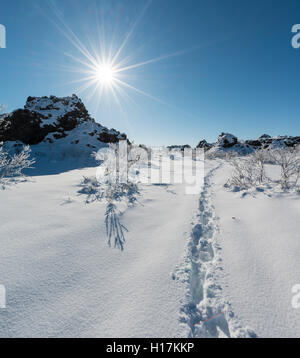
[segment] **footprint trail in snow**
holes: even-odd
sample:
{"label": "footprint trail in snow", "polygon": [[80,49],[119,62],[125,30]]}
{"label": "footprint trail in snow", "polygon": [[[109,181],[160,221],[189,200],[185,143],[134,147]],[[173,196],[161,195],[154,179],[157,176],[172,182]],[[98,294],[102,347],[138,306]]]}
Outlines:
{"label": "footprint trail in snow", "polygon": [[212,202],[211,183],[214,174],[223,164],[219,164],[206,175],[203,189],[199,201],[199,207],[194,226],[190,235],[188,247],[183,266],[178,270],[176,275],[187,284],[187,294],[180,311],[180,321],[188,334],[189,338],[229,338],[256,337],[256,334],[249,328],[243,327],[232,311],[230,303],[226,301],[222,298],[222,288],[217,283],[217,275],[222,269],[221,262],[221,250],[216,241],[216,237],[219,233],[218,222]]}

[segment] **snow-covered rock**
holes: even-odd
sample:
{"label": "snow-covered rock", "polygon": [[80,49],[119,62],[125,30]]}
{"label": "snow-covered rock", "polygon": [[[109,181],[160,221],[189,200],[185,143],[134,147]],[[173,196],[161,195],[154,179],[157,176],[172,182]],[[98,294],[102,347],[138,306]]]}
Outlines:
{"label": "snow-covered rock", "polygon": [[271,139],[271,136],[267,134],[263,134],[263,135],[258,138],[260,139]]}
{"label": "snow-covered rock", "polygon": [[201,140],[198,145],[197,148],[204,149],[206,151],[212,148],[213,145],[209,143],[204,139],[205,140]]}
{"label": "snow-covered rock", "polygon": [[[28,97],[26,104],[23,109],[19,109],[9,114],[0,116],[0,141],[19,141],[25,144],[34,145],[46,141],[50,143],[67,137],[72,138],[72,142],[76,141],[73,130],[78,130],[77,135],[81,134],[86,134],[85,144],[95,145],[95,141],[91,141],[89,137],[93,137],[98,141],[104,143],[111,143],[117,142],[122,139],[127,139],[126,135],[119,132],[113,129],[109,130],[98,123],[90,116],[82,101],[75,95],[69,97],[59,98],[54,96],[46,97]],[[83,140],[82,136],[77,140]]]}
{"label": "snow-covered rock", "polygon": [[227,133],[223,133],[219,136],[217,144],[219,147],[228,148],[232,147],[238,143],[238,138],[231,134]]}
{"label": "snow-covered rock", "polygon": [[183,151],[186,149],[191,149],[191,146],[187,144],[185,145],[172,145],[167,147],[170,151],[174,150],[178,150]]}
{"label": "snow-covered rock", "polygon": [[227,133],[222,133],[219,137],[217,142],[212,144],[208,143],[204,140],[201,141],[197,147],[198,148],[203,148],[211,154],[223,155],[229,152],[235,152],[241,155],[245,155],[250,153],[258,149],[271,149],[291,147],[295,147],[300,145],[300,136],[280,136],[272,137],[266,134],[262,135],[258,139],[244,140],[240,140],[235,136],[231,134]]}
{"label": "snow-covered rock", "polygon": [[[121,140],[127,140],[127,136],[114,129],[109,129],[96,122],[89,114],[82,101],[75,94],[70,97],[59,98],[54,96],[46,97],[28,97],[27,101],[23,109],[18,109],[8,114],[1,115],[0,120],[0,142],[4,142],[5,146],[12,150],[17,151],[22,144],[31,145],[32,153],[37,159],[37,166],[39,166],[40,158],[44,158],[46,163],[50,161],[55,162],[72,158],[76,158],[77,163],[73,163],[70,168],[74,169],[79,166],[83,166],[91,165],[91,154],[110,143],[115,143]],[[78,163],[78,158],[81,158],[81,164]]]}

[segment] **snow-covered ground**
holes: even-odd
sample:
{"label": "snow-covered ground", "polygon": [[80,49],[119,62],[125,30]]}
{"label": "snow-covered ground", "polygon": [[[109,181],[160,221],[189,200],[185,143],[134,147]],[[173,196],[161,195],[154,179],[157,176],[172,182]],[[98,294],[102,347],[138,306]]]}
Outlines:
{"label": "snow-covered ground", "polygon": [[[300,194],[284,193],[273,189],[261,188],[247,192],[232,192],[224,189],[224,183],[230,175],[230,167],[224,164],[220,170],[216,173],[212,187],[216,213],[219,218],[219,227],[218,244],[222,247],[223,271],[223,276],[220,283],[224,290],[224,296],[231,302],[233,310],[245,324],[251,326],[259,337],[300,337],[300,309],[292,308],[292,299],[294,295],[292,291],[293,286],[300,283],[300,242],[299,238],[300,216]],[[276,172],[276,167],[268,169]]]}
{"label": "snow-covered ground", "polygon": [[91,176],[96,174],[96,168],[92,168],[53,175],[32,177],[30,182],[25,182],[1,191],[0,222],[1,239],[0,266],[1,284],[5,285],[7,292],[7,308],[0,311],[0,336],[5,337],[135,337],[180,337],[182,329],[178,322],[181,302],[185,294],[185,286],[172,278],[172,273],[183,255],[186,244],[185,235],[190,229],[190,222],[197,205],[197,196],[186,195],[184,185],[175,185],[171,187],[153,185],[143,186],[136,206],[127,210],[121,218],[122,222],[128,230],[124,252],[108,247],[104,223],[105,203],[97,202],[87,205],[85,196],[79,194],[82,175]]}
{"label": "snow-covered ground", "polygon": [[126,209],[120,219],[128,230],[124,251],[108,247],[104,221],[106,205],[102,200],[87,204],[80,185],[83,176],[90,177],[96,174],[96,168],[69,171],[54,175],[34,176],[28,181],[0,191],[0,241],[0,283],[6,287],[7,307],[0,310],[0,337],[241,337],[300,336],[300,310],[292,309],[292,287],[299,282],[300,263],[300,244],[298,236],[300,200],[299,194],[282,194],[269,191],[250,191],[247,195],[224,188],[231,170],[224,160],[206,160],[205,182],[200,194],[187,194],[185,184],[163,185],[141,185],[137,204]]}

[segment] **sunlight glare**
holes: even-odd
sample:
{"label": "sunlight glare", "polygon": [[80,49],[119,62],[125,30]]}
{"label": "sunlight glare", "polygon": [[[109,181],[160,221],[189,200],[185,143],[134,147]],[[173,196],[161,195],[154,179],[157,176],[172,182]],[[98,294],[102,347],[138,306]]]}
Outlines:
{"label": "sunlight glare", "polygon": [[97,79],[100,83],[104,85],[108,85],[112,83],[114,80],[114,72],[112,66],[108,65],[110,64],[107,64],[103,65],[99,65],[96,71],[96,75]]}

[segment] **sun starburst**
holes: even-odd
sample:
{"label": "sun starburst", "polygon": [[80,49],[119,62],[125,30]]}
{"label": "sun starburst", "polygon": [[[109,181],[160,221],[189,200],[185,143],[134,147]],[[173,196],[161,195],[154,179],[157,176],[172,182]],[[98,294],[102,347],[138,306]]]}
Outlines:
{"label": "sun starburst", "polygon": [[128,32],[125,36],[120,46],[113,52],[112,47],[107,51],[108,46],[105,42],[105,36],[100,34],[98,41],[100,45],[97,50],[95,43],[90,43],[90,50],[87,44],[81,41],[63,19],[59,10],[54,8],[58,21],[51,20],[60,31],[72,44],[79,53],[76,55],[67,52],[63,53],[78,64],[71,67],[67,67],[66,70],[77,73],[79,78],[71,82],[80,84],[76,91],[78,94],[82,92],[89,91],[88,98],[93,99],[96,95],[98,105],[103,94],[109,92],[120,108],[120,97],[130,99],[134,102],[127,93],[132,91],[138,94],[149,98],[160,103],[167,104],[160,99],[140,89],[125,81],[124,77],[128,72],[143,66],[163,60],[172,57],[181,55],[191,50],[178,51],[176,53],[164,55],[137,63],[131,63],[127,60],[132,56],[120,59],[124,50],[138,24],[146,12],[152,0],[148,0],[141,13]]}

